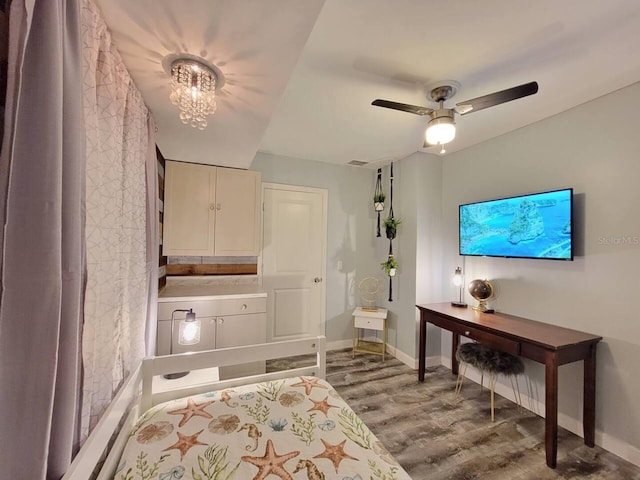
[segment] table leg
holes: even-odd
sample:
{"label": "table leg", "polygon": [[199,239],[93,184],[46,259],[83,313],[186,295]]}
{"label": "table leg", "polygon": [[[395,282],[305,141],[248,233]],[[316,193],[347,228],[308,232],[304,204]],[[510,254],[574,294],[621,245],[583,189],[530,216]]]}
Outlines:
{"label": "table leg", "polygon": [[382,358],[383,362],[385,361],[386,353],[387,333],[386,323],[386,319],[383,319],[383,339],[382,354]]}
{"label": "table leg", "polygon": [[426,350],[426,320],[424,317],[425,314],[421,311],[420,316],[419,339],[419,365],[418,374],[420,382],[424,382],[425,374],[425,366],[426,358],[425,360]]}
{"label": "table leg", "polygon": [[584,389],[583,400],[584,404],[583,415],[583,419],[584,441],[587,446],[594,447],[595,443],[595,404],[596,400],[595,396],[596,374],[596,344],[592,344],[588,354],[584,361]]}
{"label": "table leg", "polygon": [[557,421],[558,411],[558,359],[556,354],[552,352],[546,352],[545,357],[545,438],[546,460],[547,465],[551,468],[556,468],[557,462],[557,441],[558,425]]}
{"label": "table leg", "polygon": [[359,335],[358,330],[355,326],[355,322],[354,321],[353,336],[353,345],[352,358],[355,358],[356,349],[358,341]]}
{"label": "table leg", "polygon": [[460,338],[458,333],[452,332],[452,356],[451,360],[452,368],[452,373],[456,375],[458,374],[459,370],[458,362],[456,357],[456,353],[459,345],[459,340]]}

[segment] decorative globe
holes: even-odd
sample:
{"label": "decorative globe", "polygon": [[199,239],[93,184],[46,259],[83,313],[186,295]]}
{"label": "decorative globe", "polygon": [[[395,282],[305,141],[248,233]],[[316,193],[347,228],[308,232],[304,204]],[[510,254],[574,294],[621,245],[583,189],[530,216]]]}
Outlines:
{"label": "decorative globe", "polygon": [[479,302],[478,305],[473,307],[475,309],[481,311],[487,311],[487,300],[491,298],[494,292],[493,287],[490,282],[486,280],[477,279],[470,282],[468,286],[468,290],[471,296]]}

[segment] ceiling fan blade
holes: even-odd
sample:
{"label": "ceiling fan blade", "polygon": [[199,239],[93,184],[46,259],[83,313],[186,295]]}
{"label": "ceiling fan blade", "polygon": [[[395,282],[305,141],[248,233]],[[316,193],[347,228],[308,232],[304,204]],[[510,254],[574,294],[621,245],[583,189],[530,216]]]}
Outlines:
{"label": "ceiling fan blade", "polygon": [[525,84],[476,98],[456,104],[456,111],[462,115],[475,112],[490,107],[538,93],[538,85],[536,81]]}
{"label": "ceiling fan blade", "polygon": [[372,102],[372,105],[387,108],[406,112],[411,113],[418,115],[429,115],[433,110],[433,109],[426,107],[412,105],[379,99],[377,99]]}

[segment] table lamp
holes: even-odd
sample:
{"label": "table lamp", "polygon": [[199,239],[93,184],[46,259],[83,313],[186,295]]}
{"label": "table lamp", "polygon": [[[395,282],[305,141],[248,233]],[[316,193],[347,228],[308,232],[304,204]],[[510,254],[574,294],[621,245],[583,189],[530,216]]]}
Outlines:
{"label": "table lamp", "polygon": [[[196,317],[196,313],[191,309],[177,309],[172,312],[171,319],[170,348],[169,354],[173,355],[174,327],[175,322],[174,317],[175,312],[186,312],[185,319],[180,321],[178,335],[178,344],[183,345],[194,345],[200,343],[201,322]],[[190,372],[177,372],[164,375],[164,379],[177,379],[185,376]]]}
{"label": "table lamp", "polygon": [[457,307],[462,307],[464,308],[468,306],[463,300],[463,286],[464,280],[463,273],[461,267],[457,267],[454,274],[453,281],[454,285],[459,288],[459,301],[452,301],[450,305]]}

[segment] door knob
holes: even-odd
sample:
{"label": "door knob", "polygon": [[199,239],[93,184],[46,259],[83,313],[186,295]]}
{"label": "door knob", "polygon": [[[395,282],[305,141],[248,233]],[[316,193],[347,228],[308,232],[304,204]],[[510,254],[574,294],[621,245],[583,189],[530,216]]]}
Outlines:
{"label": "door knob", "polygon": [[318,277],[315,277],[314,279],[314,283],[318,283],[322,282],[322,278]]}

